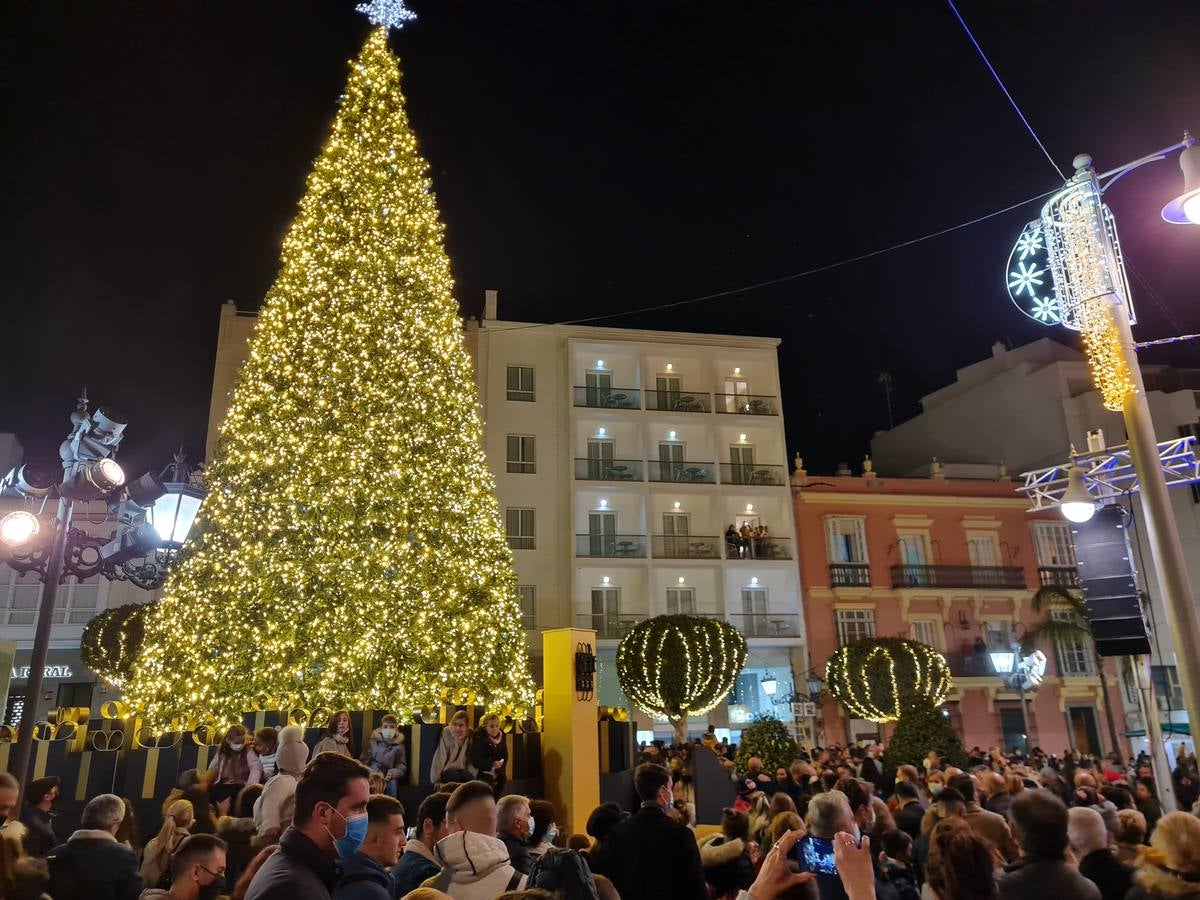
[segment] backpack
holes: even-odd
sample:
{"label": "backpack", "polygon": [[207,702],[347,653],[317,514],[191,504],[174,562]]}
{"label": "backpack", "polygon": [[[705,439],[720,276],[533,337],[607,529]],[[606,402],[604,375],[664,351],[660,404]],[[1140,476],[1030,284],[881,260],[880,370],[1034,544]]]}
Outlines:
{"label": "backpack", "polygon": [[561,892],[565,900],[599,900],[598,892],[590,870],[578,851],[551,847],[540,857],[534,860],[529,873],[527,887],[544,889],[552,892]]}

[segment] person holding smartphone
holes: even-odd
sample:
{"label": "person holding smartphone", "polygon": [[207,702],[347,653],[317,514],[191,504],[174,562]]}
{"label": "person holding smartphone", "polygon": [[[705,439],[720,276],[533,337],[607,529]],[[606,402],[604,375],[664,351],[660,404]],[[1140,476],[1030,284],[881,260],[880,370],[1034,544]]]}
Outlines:
{"label": "person holding smartphone", "polygon": [[[848,895],[838,869],[835,842],[839,834],[850,835],[856,847],[862,843],[862,833],[846,795],[840,791],[835,790],[815,795],[810,802],[808,810],[808,834],[796,842],[791,854],[801,871],[813,873],[821,900],[847,900]],[[876,867],[874,874],[876,900],[899,900],[895,887],[882,878]]]}
{"label": "person holding smartphone", "polygon": [[500,717],[493,713],[485,716],[480,727],[476,731],[472,738],[469,754],[469,764],[478,771],[481,780],[490,780],[495,784],[497,797],[501,795],[506,783],[505,767],[507,752],[504,734],[502,730]]}

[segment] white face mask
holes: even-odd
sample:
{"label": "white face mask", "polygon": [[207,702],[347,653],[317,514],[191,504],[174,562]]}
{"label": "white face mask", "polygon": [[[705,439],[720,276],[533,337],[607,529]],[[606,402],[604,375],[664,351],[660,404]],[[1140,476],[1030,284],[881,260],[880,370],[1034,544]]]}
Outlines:
{"label": "white face mask", "polygon": [[243,748],[244,744],[240,742],[236,743],[231,743],[228,745],[230,750],[234,752],[241,752]]}
{"label": "white face mask", "polygon": [[385,740],[391,740],[395,735],[394,729],[388,728],[382,728],[381,731],[381,737]]}

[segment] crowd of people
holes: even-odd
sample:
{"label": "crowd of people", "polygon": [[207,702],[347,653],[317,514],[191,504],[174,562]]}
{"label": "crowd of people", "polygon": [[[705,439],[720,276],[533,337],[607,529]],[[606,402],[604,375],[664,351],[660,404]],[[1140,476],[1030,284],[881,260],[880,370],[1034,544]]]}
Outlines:
{"label": "crowd of people", "polygon": [[[0,897],[16,900],[424,900],[664,900],[1018,900],[1200,900],[1200,818],[1189,811],[1197,779],[1195,755],[1180,754],[1172,780],[1181,811],[1162,814],[1147,760],[1011,754],[974,748],[962,769],[931,753],[923,763],[887,771],[880,746],[797,750],[789,765],[769,770],[754,756],[738,772],[736,747],[709,734],[692,744],[644,746],[632,781],[639,805],[632,814],[611,802],[588,815],[585,833],[567,834],[550,802],[504,792],[504,737],[494,716],[472,729],[465,714],[451,718],[431,762],[437,789],[408,811],[396,796],[407,771],[407,755],[394,717],[385,717],[362,748],[356,747],[348,714],[336,713],[311,755],[298,728],[228,731],[205,771],[188,771],[162,805],[162,827],[142,843],[131,803],[109,793],[87,802],[78,828],[62,842],[54,830],[54,805],[62,785],[52,776],[31,781],[17,810],[18,784],[0,774]],[[733,783],[732,800],[716,828],[696,829],[695,769],[699,746],[711,749]]]}
{"label": "crowd of people", "polygon": [[739,528],[733,523],[729,524],[725,532],[726,552],[728,558],[767,558],[771,555],[769,546],[772,539],[768,526],[764,524],[753,525],[747,521]]}

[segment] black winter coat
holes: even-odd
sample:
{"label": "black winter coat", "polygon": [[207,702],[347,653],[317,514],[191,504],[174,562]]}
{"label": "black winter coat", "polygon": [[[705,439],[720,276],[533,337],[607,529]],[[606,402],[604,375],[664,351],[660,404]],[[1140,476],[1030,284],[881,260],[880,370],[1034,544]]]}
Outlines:
{"label": "black winter coat", "polygon": [[1106,848],[1091,853],[1081,859],[1078,866],[1079,873],[1094,883],[1099,889],[1103,900],[1123,900],[1132,886],[1133,869],[1120,862],[1110,850]]}
{"label": "black winter coat", "polygon": [[668,817],[665,811],[654,802],[646,802],[634,815],[615,826],[610,833],[606,855],[611,865],[611,878],[622,900],[707,900],[708,893],[695,836],[688,828]]}
{"label": "black winter coat", "polygon": [[50,874],[48,892],[56,900],[137,900],[143,889],[136,856],[130,848],[116,841],[108,831],[82,829],[72,834],[68,841],[52,849],[47,856]]}
{"label": "black winter coat", "polygon": [[27,856],[44,857],[60,842],[53,828],[53,820],[50,814],[28,804],[24,804],[19,820],[26,828],[26,834],[22,841]]}
{"label": "black winter coat", "polygon": [[[481,774],[492,774],[494,762],[507,759],[507,748],[506,743],[503,739],[497,744],[493,743],[488,736],[484,727],[479,727],[472,736],[468,756],[469,763]],[[497,773],[502,777],[504,772],[501,768]]]}

